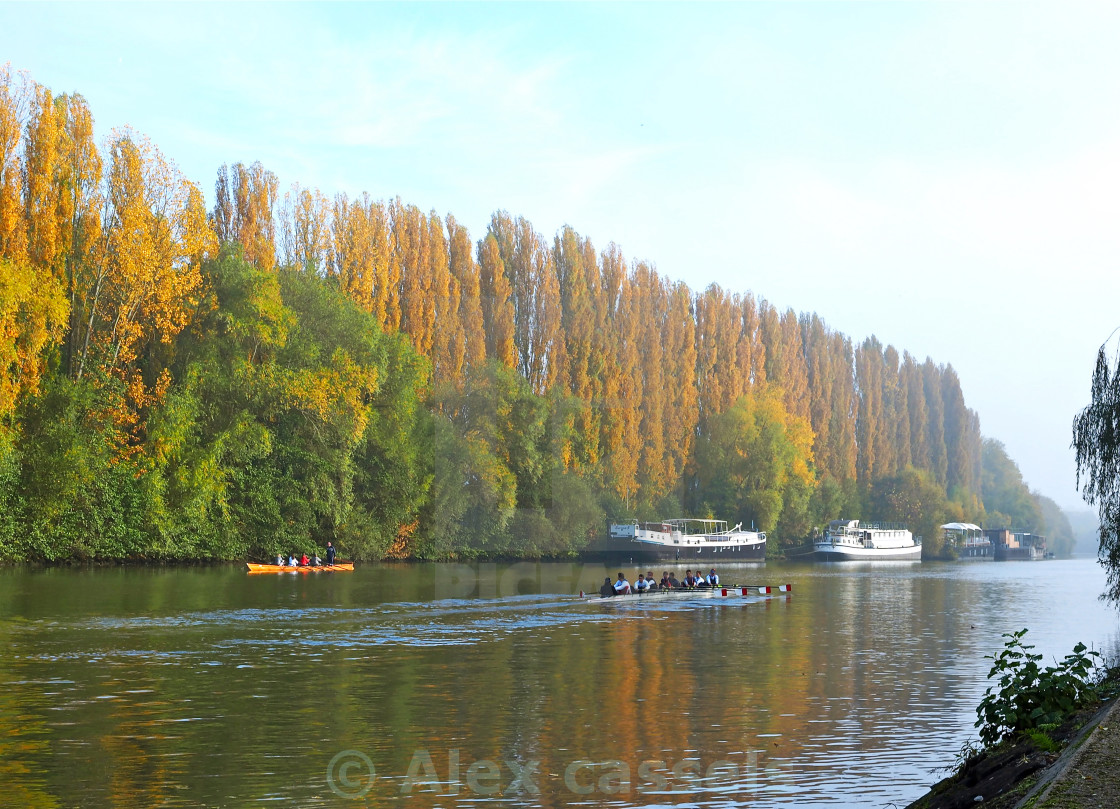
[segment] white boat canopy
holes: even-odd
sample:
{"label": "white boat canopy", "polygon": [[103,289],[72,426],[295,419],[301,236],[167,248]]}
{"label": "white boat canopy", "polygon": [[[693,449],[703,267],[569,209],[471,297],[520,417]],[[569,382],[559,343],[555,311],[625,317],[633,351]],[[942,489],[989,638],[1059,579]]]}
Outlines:
{"label": "white boat canopy", "polygon": [[959,531],[981,531],[982,529],[978,526],[973,524],[953,522],[941,526],[944,530]]}

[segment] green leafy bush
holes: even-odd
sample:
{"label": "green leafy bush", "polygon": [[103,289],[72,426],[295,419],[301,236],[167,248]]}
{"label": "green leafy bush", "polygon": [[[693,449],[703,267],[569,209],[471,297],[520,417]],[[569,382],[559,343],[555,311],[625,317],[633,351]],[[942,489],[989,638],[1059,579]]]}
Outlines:
{"label": "green leafy bush", "polygon": [[1097,698],[1092,673],[1101,654],[1080,643],[1056,666],[1040,668],[1038,664],[1043,655],[1031,653],[1035,646],[1021,642],[1028,629],[1005,634],[1005,647],[998,656],[986,656],[994,662],[987,679],[999,678],[997,685],[989,686],[977,709],[979,734],[982,741],[990,747],[1011,736],[1059,724],[1066,716]]}

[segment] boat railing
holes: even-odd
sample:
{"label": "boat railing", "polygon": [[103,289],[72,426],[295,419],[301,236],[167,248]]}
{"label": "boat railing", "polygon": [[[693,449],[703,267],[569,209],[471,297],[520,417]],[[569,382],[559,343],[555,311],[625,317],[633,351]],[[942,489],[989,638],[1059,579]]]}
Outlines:
{"label": "boat railing", "polygon": [[895,531],[908,530],[907,525],[903,523],[891,522],[884,522],[878,521],[868,522],[860,521],[859,526],[861,529]]}

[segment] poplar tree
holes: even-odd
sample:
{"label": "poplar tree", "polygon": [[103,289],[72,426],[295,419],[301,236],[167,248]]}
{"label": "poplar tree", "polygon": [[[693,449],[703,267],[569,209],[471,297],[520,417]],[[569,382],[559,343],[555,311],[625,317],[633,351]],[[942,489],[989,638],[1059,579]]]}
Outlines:
{"label": "poplar tree", "polygon": [[857,462],[857,479],[865,492],[869,490],[884,464],[884,459],[879,456],[884,448],[882,433],[884,429],[883,416],[883,368],[882,347],[877,338],[871,336],[857,349],[855,357],[856,385],[858,396],[858,407],[856,419],[856,434],[858,451]]}
{"label": "poplar tree", "polygon": [[905,381],[907,416],[910,438],[910,461],[917,469],[932,469],[929,443],[930,431],[928,423],[929,416],[924,391],[924,386],[921,368],[909,353],[905,351],[900,372]]}
{"label": "poplar tree", "polygon": [[666,493],[675,481],[670,480],[665,424],[668,394],[672,383],[666,376],[664,342],[668,304],[668,296],[659,275],[645,262],[638,262],[633,269],[632,280],[634,310],[632,315],[637,321],[638,373],[642,392],[640,430],[641,443],[639,478],[646,502],[651,502]]}
{"label": "poplar tree", "polygon": [[26,251],[26,228],[24,223],[22,199],[23,177],[22,137],[23,119],[27,105],[26,79],[22,88],[13,81],[9,64],[0,66],[0,257],[17,261],[24,260]]}
{"label": "poplar tree", "polygon": [[905,382],[900,373],[900,355],[893,345],[888,345],[884,351],[884,397],[885,441],[890,447],[890,466],[880,474],[888,476],[897,474],[911,464],[911,440],[907,407],[907,393],[905,387]]}
{"label": "poplar tree", "polygon": [[84,299],[83,291],[90,288],[90,278],[100,260],[104,196],[102,190],[102,161],[94,140],[92,114],[81,95],[63,96],[66,109],[66,117],[62,150],[59,204],[59,218],[63,224],[61,249],[64,253],[64,287],[69,303],[68,341],[65,347],[65,367],[72,377],[76,372],[77,341],[90,308],[89,301]]}
{"label": "poplar tree", "polygon": [[671,287],[663,335],[665,372],[664,379],[666,396],[664,416],[664,429],[666,449],[666,472],[671,485],[679,485],[695,442],[699,416],[699,394],[696,382],[695,324],[690,291],[683,283],[676,283]]}
{"label": "poplar tree", "polygon": [[554,238],[553,253],[559,287],[561,312],[561,331],[565,344],[565,389],[574,397],[577,409],[572,418],[572,432],[569,447],[563,450],[565,465],[581,468],[595,465],[599,459],[598,445],[600,420],[595,408],[602,396],[603,332],[596,305],[599,289],[599,272],[593,245],[567,226]]}
{"label": "poplar tree", "polygon": [[221,243],[239,243],[246,259],[265,270],[272,270],[276,263],[276,244],[275,209],[278,192],[278,180],[275,174],[265,169],[259,161],[247,167],[239,162],[230,167],[224,165],[219,169],[215,187],[215,206],[211,215],[211,223]]}
{"label": "poplar tree", "polygon": [[454,383],[460,379],[464,368],[466,348],[462,323],[459,317],[460,303],[460,288],[457,278],[451,273],[449,248],[442,219],[433,211],[428,214],[428,263],[427,273],[430,279],[432,324],[433,329],[431,356],[433,371],[433,379],[444,380]]}
{"label": "poplar tree", "polygon": [[944,488],[947,484],[948,464],[944,427],[945,410],[942,395],[941,375],[940,370],[928,356],[922,367],[923,388],[927,414],[927,443],[929,450],[929,469],[935,481]]}
{"label": "poplar tree", "polygon": [[55,276],[61,275],[61,269],[55,262],[59,255],[60,229],[58,218],[60,189],[60,143],[63,127],[60,123],[51,91],[39,85],[35,85],[31,114],[26,129],[23,169],[23,206],[27,237],[27,257],[31,265]]}
{"label": "poplar tree", "polygon": [[517,362],[516,349],[514,342],[514,314],[511,299],[511,289],[496,237],[491,232],[478,244],[478,260],[480,275],[480,299],[485,334],[486,356],[494,359],[503,367],[514,368]]}
{"label": "poplar tree", "polygon": [[479,268],[475,260],[469,232],[449,214],[446,219],[448,235],[449,269],[459,288],[458,310],[456,316],[463,339],[463,373],[470,369],[480,367],[486,359],[486,348],[481,297],[481,282]]}
{"label": "poplar tree", "polygon": [[331,254],[330,205],[325,196],[317,189],[303,188],[296,183],[285,196],[281,214],[281,231],[280,236],[283,247],[284,262],[300,271],[323,275],[328,274],[332,265]]}

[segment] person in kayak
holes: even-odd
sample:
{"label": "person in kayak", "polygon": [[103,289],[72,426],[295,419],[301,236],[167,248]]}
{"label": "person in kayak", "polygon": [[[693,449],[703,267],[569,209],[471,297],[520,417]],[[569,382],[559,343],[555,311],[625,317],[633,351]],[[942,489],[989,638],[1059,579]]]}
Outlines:
{"label": "person in kayak", "polygon": [[622,595],[631,594],[631,586],[622,572],[618,572],[618,580],[614,583],[614,590],[616,595]]}
{"label": "person in kayak", "polygon": [[609,577],[605,577],[604,583],[599,591],[601,597],[611,597],[615,595],[614,588]]}
{"label": "person in kayak", "polygon": [[333,566],[335,563],[335,559],[336,553],[332,543],[328,540],[326,550],[326,564],[329,566]]}

